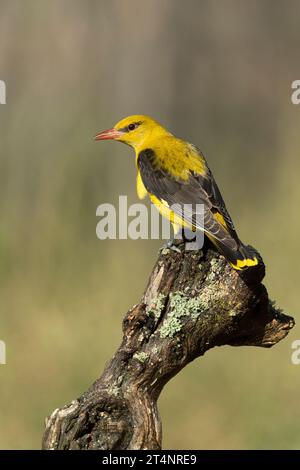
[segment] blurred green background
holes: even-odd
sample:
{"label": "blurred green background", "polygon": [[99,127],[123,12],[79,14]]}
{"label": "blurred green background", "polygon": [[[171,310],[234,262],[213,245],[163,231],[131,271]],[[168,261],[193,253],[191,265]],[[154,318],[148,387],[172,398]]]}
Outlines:
{"label": "blurred green background", "polygon": [[[244,0],[148,0],[0,0],[0,78],[7,84],[7,105],[0,105],[0,338],[7,344],[7,365],[0,366],[0,447],[17,449],[40,448],[45,416],[80,395],[100,373],[120,342],[122,315],[140,298],[160,245],[159,241],[99,241],[96,237],[96,207],[103,202],[117,203],[119,194],[127,194],[131,203],[136,202],[134,159],[127,146],[93,142],[92,136],[129,114],[139,113],[152,115],[177,135],[198,145],[206,155],[242,239],[260,249],[267,266],[266,284],[270,294],[284,310],[297,318],[299,301],[299,236],[300,106],[291,105],[291,82],[299,78],[300,1]],[[300,414],[299,409],[300,367],[291,363],[292,341],[300,338],[298,325],[286,339],[271,350],[223,347],[213,350],[183,370],[165,389],[160,400],[165,448],[208,449],[294,449],[300,447]]]}

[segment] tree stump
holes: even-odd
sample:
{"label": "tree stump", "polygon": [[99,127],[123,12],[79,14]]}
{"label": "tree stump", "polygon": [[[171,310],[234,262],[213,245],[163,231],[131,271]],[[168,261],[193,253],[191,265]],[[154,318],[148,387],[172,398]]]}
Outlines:
{"label": "tree stump", "polygon": [[294,325],[294,319],[284,314],[269,300],[267,290],[261,282],[264,275],[264,266],[261,259],[259,267],[242,272],[235,271],[217,251],[207,242],[202,250],[185,252],[183,244],[177,251],[165,248],[161,250],[141,301],[130,309],[123,320],[123,339],[119,348],[106,367],[102,375],[82,396],[63,408],[55,410],[47,420],[43,440],[43,449],[92,449],[113,450],[138,449],[153,450],[160,449],[162,444],[162,429],[157,404],[158,397],[166,383],[189,363],[213,347],[222,345],[271,347],[283,339]]}

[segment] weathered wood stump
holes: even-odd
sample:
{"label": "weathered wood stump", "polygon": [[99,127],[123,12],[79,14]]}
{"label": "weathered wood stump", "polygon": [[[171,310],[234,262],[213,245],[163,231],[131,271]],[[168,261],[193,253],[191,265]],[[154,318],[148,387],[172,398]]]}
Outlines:
{"label": "weathered wood stump", "polygon": [[126,314],[123,323],[123,342],[99,379],[79,398],[61,409],[56,409],[47,420],[43,441],[43,449],[160,449],[162,442],[161,423],[157,407],[157,400],[165,384],[185,366],[211,348],[222,345],[271,347],[285,337],[294,324],[293,318],[284,314],[269,300],[266,288],[261,282],[264,275],[264,264],[240,274],[234,269],[208,243],[201,251],[184,251],[183,245],[179,253],[169,249],[162,249],[152,272],[142,300]]}

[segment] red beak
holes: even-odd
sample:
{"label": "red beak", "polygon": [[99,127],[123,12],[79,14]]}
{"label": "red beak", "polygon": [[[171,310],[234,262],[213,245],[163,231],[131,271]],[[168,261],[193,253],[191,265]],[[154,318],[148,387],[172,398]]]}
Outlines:
{"label": "red beak", "polygon": [[103,131],[95,136],[94,139],[97,140],[102,140],[115,139],[122,136],[123,134],[124,133],[113,128],[111,129],[110,129]]}

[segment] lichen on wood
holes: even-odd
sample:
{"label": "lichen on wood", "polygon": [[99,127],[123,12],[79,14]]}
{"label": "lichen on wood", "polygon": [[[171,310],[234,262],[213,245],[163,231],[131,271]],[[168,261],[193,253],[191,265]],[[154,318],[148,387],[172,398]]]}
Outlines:
{"label": "lichen on wood", "polygon": [[162,444],[161,424],[157,406],[158,397],[166,383],[189,363],[213,347],[222,345],[271,347],[285,337],[294,324],[294,320],[282,312],[269,298],[265,287],[261,282],[264,275],[264,266],[261,260],[259,268],[240,273],[235,270],[207,243],[200,251],[185,251],[183,246],[177,251],[167,249],[161,250],[141,301],[126,314],[123,323],[123,341],[99,379],[80,397],[69,405],[54,411],[47,420],[43,440],[43,449],[153,449],[160,449]]}

